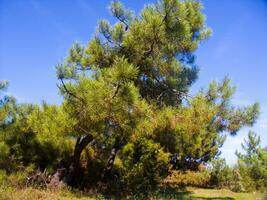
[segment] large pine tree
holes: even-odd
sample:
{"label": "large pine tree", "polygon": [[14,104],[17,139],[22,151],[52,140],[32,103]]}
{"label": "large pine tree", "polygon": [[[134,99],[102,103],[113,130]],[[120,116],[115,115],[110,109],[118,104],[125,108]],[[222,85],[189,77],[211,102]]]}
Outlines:
{"label": "large pine tree", "polygon": [[[242,108],[233,107],[230,101],[234,91],[228,78],[223,79],[222,83],[212,82],[209,87],[193,96],[189,95],[189,88],[197,79],[198,71],[194,53],[202,41],[209,37],[211,31],[206,26],[201,4],[197,1],[161,0],[154,4],[146,5],[138,16],[134,16],[132,12],[126,9],[117,1],[112,2],[110,6],[111,13],[118,21],[112,25],[104,20],[100,21],[97,32],[87,45],[74,44],[65,61],[57,66],[57,74],[60,82],[59,89],[64,98],[63,108],[72,124],[69,132],[76,140],[71,169],[71,182],[75,182],[81,170],[80,161],[82,152],[89,144],[94,151],[96,156],[105,163],[100,177],[103,181],[111,177],[115,159],[119,161],[122,171],[121,177],[129,185],[140,185],[142,181],[147,178],[150,185],[156,184],[159,177],[164,175],[164,170],[170,162],[174,169],[190,169],[197,170],[198,166],[217,156],[225,138],[225,133],[229,132],[233,135],[243,126],[253,124],[258,114],[258,104]],[[137,179],[138,175],[144,179]]]}

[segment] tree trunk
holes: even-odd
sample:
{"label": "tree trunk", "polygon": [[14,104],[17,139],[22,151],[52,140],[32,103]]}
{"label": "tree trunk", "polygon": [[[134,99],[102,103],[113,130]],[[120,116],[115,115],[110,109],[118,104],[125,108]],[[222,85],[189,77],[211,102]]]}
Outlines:
{"label": "tree trunk", "polygon": [[114,145],[110,152],[106,166],[101,177],[102,181],[104,181],[110,178],[112,169],[113,167],[116,156],[119,149],[119,146],[118,145]]}
{"label": "tree trunk", "polygon": [[71,185],[76,184],[78,178],[80,177],[81,173],[80,159],[82,152],[86,147],[93,139],[93,136],[90,134],[87,135],[82,137],[78,137],[76,141],[73,157],[73,158],[70,171],[70,177],[69,182]]}

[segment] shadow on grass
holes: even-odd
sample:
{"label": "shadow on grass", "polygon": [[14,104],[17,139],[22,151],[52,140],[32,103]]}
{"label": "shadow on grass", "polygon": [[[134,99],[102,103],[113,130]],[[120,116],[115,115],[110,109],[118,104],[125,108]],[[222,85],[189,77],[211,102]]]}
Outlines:
{"label": "shadow on grass", "polygon": [[152,199],[177,199],[186,200],[190,200],[190,194],[191,196],[192,192],[186,190],[186,188],[172,188],[166,187],[164,188],[160,188],[153,197]]}
{"label": "shadow on grass", "polygon": [[181,200],[234,200],[234,198],[230,197],[206,197],[196,196],[194,197],[191,195],[195,193],[191,191],[187,191],[186,188],[160,188],[156,194],[157,195],[154,195],[152,199],[166,199],[170,200],[174,199]]}
{"label": "shadow on grass", "polygon": [[135,193],[137,194],[133,196],[129,196],[122,193],[120,194],[112,194],[95,192],[89,193],[84,193],[79,195],[79,192],[76,192],[76,198],[80,198],[85,196],[98,199],[113,200],[120,200],[124,199],[131,200],[139,200],[143,199],[158,200],[235,200],[235,198],[230,197],[226,196],[222,197],[204,197],[200,194],[196,194],[200,196],[193,196],[191,195],[196,195],[193,191],[189,191],[185,188],[178,187],[180,188],[178,188],[162,187],[158,189],[158,190],[151,193],[148,193],[148,196],[144,196],[146,195],[141,193]]}

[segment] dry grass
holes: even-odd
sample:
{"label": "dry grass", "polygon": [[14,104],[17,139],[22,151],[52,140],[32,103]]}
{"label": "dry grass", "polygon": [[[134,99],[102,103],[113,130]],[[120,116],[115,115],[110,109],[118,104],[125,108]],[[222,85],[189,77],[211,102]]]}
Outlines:
{"label": "dry grass", "polygon": [[4,190],[0,189],[0,200],[92,200],[98,199],[100,198],[89,197],[91,196],[86,196],[80,193],[73,193],[67,190],[55,191],[45,190],[41,190],[30,188],[17,190],[9,188]]}

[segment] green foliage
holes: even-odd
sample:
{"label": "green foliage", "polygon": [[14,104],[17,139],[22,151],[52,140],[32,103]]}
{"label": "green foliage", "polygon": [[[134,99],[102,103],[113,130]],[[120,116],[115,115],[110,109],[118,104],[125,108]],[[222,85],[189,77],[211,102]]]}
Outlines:
{"label": "green foliage", "polygon": [[55,168],[61,159],[66,159],[70,157],[72,145],[70,139],[61,139],[64,135],[69,124],[65,117],[66,115],[56,106],[49,106],[45,104],[43,105],[43,109],[38,107],[37,105],[25,104],[17,104],[15,100],[10,98],[7,102],[0,107],[0,113],[5,115],[3,125],[1,128],[0,143],[0,168],[5,170],[10,173],[20,170],[33,163],[42,169],[47,168]]}
{"label": "green foliage", "polygon": [[0,109],[1,122],[0,123],[0,144],[1,152],[0,165],[1,169],[5,169],[8,173],[18,168],[22,165],[27,163],[23,161],[25,161],[30,157],[34,156],[34,151],[32,155],[31,153],[32,149],[28,147],[33,147],[30,145],[31,141],[31,135],[28,130],[27,123],[27,117],[34,108],[34,106],[30,105],[17,104],[14,98],[4,95],[1,100]]}
{"label": "green foliage", "polygon": [[[65,100],[63,106],[68,116],[74,124],[72,133],[79,137],[89,137],[93,140],[106,146],[116,145],[119,150],[129,143],[132,134],[139,138],[138,135],[149,134],[154,143],[158,143],[164,152],[172,155],[175,161],[173,164],[176,169],[196,170],[201,163],[205,163],[217,156],[226,137],[222,132],[229,132],[233,135],[244,126],[253,124],[259,113],[258,104],[242,108],[236,108],[231,105],[231,99],[236,89],[230,85],[230,81],[227,77],[220,83],[212,82],[207,91],[202,91],[193,97],[188,97],[188,89],[197,77],[198,70],[195,63],[194,53],[200,42],[209,37],[210,31],[205,24],[205,18],[201,11],[202,7],[199,2],[191,1],[164,0],[154,4],[149,4],[141,11],[140,16],[135,16],[116,1],[111,4],[110,8],[112,15],[119,21],[113,25],[104,20],[100,21],[97,34],[86,47],[76,43],[71,49],[68,57],[57,69],[58,77],[61,82],[60,90]],[[147,122],[142,126],[138,125],[142,121]],[[182,103],[185,98],[188,104]]]}
{"label": "green foliage", "polygon": [[230,82],[228,78],[225,78],[222,83],[212,82],[208,90],[201,92],[187,101],[187,105],[181,106],[177,108],[169,107],[162,109],[158,112],[158,118],[156,121],[158,127],[155,130],[155,139],[166,149],[173,154],[173,164],[176,169],[192,170],[196,170],[201,163],[206,163],[220,154],[219,149],[223,144],[226,138],[225,132],[229,132],[234,135],[242,126],[253,124],[258,115],[259,111],[258,104],[243,108],[234,108],[231,104],[230,99],[233,94],[234,88],[230,86]]}
{"label": "green foliage", "polygon": [[40,143],[50,145],[58,148],[57,152],[60,154],[65,154],[63,153],[69,154],[71,150],[73,141],[71,138],[72,134],[72,129],[74,122],[70,120],[64,111],[62,106],[50,105],[43,103],[41,107],[36,108],[29,116],[27,120],[28,125],[35,134],[37,139]]}
{"label": "green foliage", "polygon": [[238,168],[235,167],[233,170],[232,179],[232,184],[230,185],[230,189],[235,192],[244,192],[245,190],[244,184],[242,178],[238,169]]}
{"label": "green foliage", "polygon": [[[46,143],[42,143],[37,139],[36,135],[30,127],[27,121],[29,116],[35,108],[31,105],[17,105],[16,107],[17,111],[13,119],[13,123],[4,129],[2,134],[6,136],[3,139],[5,144],[9,149],[10,158],[9,159],[16,163],[17,167],[34,163],[39,166],[42,167],[49,165],[54,158],[54,152],[53,146]],[[15,168],[9,170],[17,170]],[[49,160],[49,156],[50,158],[50,163]]]}
{"label": "green foliage", "polygon": [[0,144],[0,169],[5,169],[9,171],[11,166],[12,166],[12,160],[10,158],[10,149],[8,145],[3,141],[1,141]]}
{"label": "green foliage", "polygon": [[[170,1],[160,1],[156,4],[147,5],[139,16],[133,16],[131,11],[125,10],[121,4],[116,1],[111,3],[110,8],[112,15],[117,18],[118,22],[113,26],[106,21],[100,21],[97,36],[91,40],[89,44],[80,55],[79,59],[68,59],[68,63],[66,67],[71,69],[65,71],[75,71],[77,75],[81,73],[76,69],[105,68],[110,68],[116,57],[123,57],[130,63],[139,68],[138,79],[135,80],[135,84],[140,88],[140,94],[148,100],[157,100],[158,103],[164,103],[174,105],[181,102],[181,98],[177,98],[177,91],[182,92],[187,92],[189,86],[195,81],[198,71],[194,64],[194,57],[193,52],[197,47],[200,42],[209,36],[210,30],[205,26],[203,14],[201,12],[201,5],[197,2],[181,2],[174,0]],[[72,58],[73,50],[71,50],[70,58]],[[73,66],[77,66],[75,70],[71,70]],[[70,76],[66,72],[66,78]],[[175,59],[179,56],[179,60]]]}
{"label": "green foliage", "polygon": [[210,176],[210,179],[208,184],[210,187],[221,188],[227,188],[235,192],[243,192],[247,189],[245,189],[245,185],[243,177],[241,176],[239,168],[237,166],[231,167],[227,165],[225,159],[214,159],[209,163],[208,168],[207,170]]}
{"label": "green foliage", "polygon": [[246,190],[253,190],[262,189],[262,190],[266,189],[267,185],[267,164],[266,166],[267,160],[267,154],[264,150],[260,145],[260,137],[255,134],[254,132],[250,131],[248,134],[248,140],[245,140],[243,144],[242,143],[242,147],[245,153],[243,154],[239,152],[235,152],[238,158],[238,168],[244,185]]}
{"label": "green foliage", "polygon": [[241,178],[237,169],[229,167],[226,163],[225,159],[215,159],[214,161],[213,159],[208,170],[210,175],[210,178],[209,185],[213,187],[220,188],[227,188],[237,192],[242,192],[244,191],[244,187],[242,183],[241,182]]}
{"label": "green foliage", "polygon": [[155,143],[151,140],[144,137],[140,137],[124,146],[120,157],[122,161],[123,167],[123,180],[126,185],[128,190],[134,194],[139,193],[147,193],[150,191],[154,190],[159,183],[161,179],[167,175],[168,164],[169,158],[169,154],[164,152],[163,149],[161,149],[159,144]]}
{"label": "green foliage", "polygon": [[1,81],[0,79],[0,131],[4,129],[8,124],[12,123],[12,118],[14,117],[14,113],[15,99],[11,96],[7,95],[4,93],[8,86],[8,82],[6,81]]}
{"label": "green foliage", "polygon": [[211,164],[210,175],[210,184],[220,188],[225,187],[229,187],[231,183],[232,175],[233,171],[232,170],[229,166],[226,165],[226,163],[225,159],[215,159],[217,160],[213,160]]}

